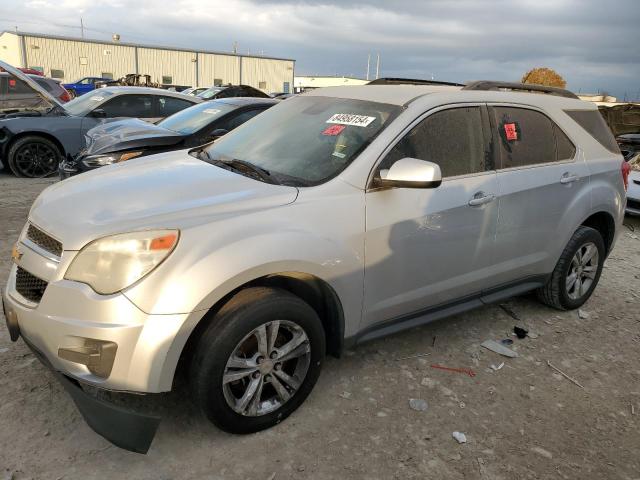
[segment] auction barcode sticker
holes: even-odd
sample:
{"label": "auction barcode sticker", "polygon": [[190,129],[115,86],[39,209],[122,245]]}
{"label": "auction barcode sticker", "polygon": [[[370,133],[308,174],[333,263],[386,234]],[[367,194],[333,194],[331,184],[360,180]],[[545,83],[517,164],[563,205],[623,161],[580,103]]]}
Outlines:
{"label": "auction barcode sticker", "polygon": [[333,115],[326,123],[346,125],[364,127],[366,127],[374,121],[377,118],[375,117],[360,115],[339,113]]}

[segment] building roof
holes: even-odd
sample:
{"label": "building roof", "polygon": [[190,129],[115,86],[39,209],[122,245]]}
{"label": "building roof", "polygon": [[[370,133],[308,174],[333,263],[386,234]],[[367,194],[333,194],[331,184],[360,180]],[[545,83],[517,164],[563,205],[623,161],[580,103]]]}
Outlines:
{"label": "building roof", "polygon": [[27,36],[50,39],[90,43],[114,46],[123,46],[162,50],[199,53],[231,56],[240,57],[264,59],[288,61],[295,62],[294,59],[267,56],[243,54],[228,52],[208,50],[171,47],[160,45],[143,44],[123,42],[116,42],[105,40],[92,39],[75,37],[54,35],[20,31],[5,31],[0,32],[0,36],[5,33],[21,36]]}

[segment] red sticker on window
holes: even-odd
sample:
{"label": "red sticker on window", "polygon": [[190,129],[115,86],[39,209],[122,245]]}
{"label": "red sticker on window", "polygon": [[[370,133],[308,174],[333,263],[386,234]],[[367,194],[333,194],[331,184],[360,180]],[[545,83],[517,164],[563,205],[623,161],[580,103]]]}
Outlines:
{"label": "red sticker on window", "polygon": [[505,124],[504,125],[504,129],[507,141],[513,141],[518,140],[518,135],[515,123],[507,123]]}
{"label": "red sticker on window", "polygon": [[331,136],[336,136],[340,134],[346,127],[345,125],[334,125],[327,127],[322,133],[322,135]]}

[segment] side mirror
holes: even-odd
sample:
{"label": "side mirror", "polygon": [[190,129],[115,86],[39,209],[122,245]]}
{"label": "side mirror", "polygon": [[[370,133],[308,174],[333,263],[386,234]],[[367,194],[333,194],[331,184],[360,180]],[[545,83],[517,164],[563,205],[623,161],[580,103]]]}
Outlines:
{"label": "side mirror", "polygon": [[380,178],[376,180],[376,185],[383,187],[412,188],[437,188],[442,182],[442,177],[440,167],[433,162],[407,157],[399,160],[394,163],[389,170],[380,170]]}
{"label": "side mirror", "polygon": [[102,109],[96,109],[91,112],[91,116],[97,118],[106,118],[107,116],[106,112]]}

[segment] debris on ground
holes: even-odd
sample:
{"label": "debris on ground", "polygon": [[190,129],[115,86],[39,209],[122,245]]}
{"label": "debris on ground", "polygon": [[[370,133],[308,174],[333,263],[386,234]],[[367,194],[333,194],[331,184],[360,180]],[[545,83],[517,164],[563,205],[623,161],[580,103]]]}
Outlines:
{"label": "debris on ground", "polygon": [[590,315],[589,313],[581,309],[578,310],[578,315],[580,319],[588,319]]}
{"label": "debris on ground", "polygon": [[492,370],[497,371],[503,368],[504,364],[504,362],[503,362],[498,365],[492,364],[491,363],[490,367]]}
{"label": "debris on ground", "polygon": [[466,443],[467,441],[466,435],[464,433],[456,431],[455,430],[452,434],[453,438],[460,444]]}
{"label": "debris on ground", "polygon": [[442,365],[432,364],[431,367],[432,368],[459,373],[467,374],[471,377],[475,377],[476,375],[474,371],[470,369],[460,368],[455,368],[443,366]]}
{"label": "debris on ground", "polygon": [[493,340],[486,340],[480,345],[483,347],[494,352],[507,357],[514,358],[518,357],[518,353]]}
{"label": "debris on ground", "polygon": [[531,450],[532,451],[546,458],[550,459],[554,456],[550,452],[540,447],[532,447]]}
{"label": "debris on ground", "polygon": [[352,394],[350,392],[344,391],[343,392],[339,394],[339,396],[345,399],[350,399]]}
{"label": "debris on ground", "polygon": [[515,325],[513,330],[516,335],[518,339],[523,339],[527,337],[528,331],[526,329],[516,326]]}
{"label": "debris on ground", "polygon": [[425,353],[421,354],[418,354],[410,356],[398,358],[395,360],[403,360],[416,358],[423,357],[430,355],[430,353]]}
{"label": "debris on ground", "polygon": [[420,411],[425,411],[428,409],[428,405],[426,401],[422,399],[417,399],[411,398],[413,399],[409,399],[409,405],[413,410]]}
{"label": "debris on ground", "polygon": [[571,377],[556,367],[547,360],[547,365],[561,375],[576,385],[583,389],[585,388],[581,385],[581,384]]}
{"label": "debris on ground", "polygon": [[506,313],[514,319],[519,321],[520,319],[518,315],[506,304],[500,304],[499,307]]}
{"label": "debris on ground", "polygon": [[511,345],[513,344],[513,340],[509,338],[504,338],[506,339],[502,339],[501,342],[502,345]]}
{"label": "debris on ground", "polygon": [[635,415],[635,407],[632,403],[631,406],[631,415]]}
{"label": "debris on ground", "polygon": [[531,339],[536,339],[540,336],[538,335],[540,334],[532,332],[528,332],[527,336]]}

